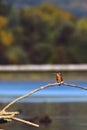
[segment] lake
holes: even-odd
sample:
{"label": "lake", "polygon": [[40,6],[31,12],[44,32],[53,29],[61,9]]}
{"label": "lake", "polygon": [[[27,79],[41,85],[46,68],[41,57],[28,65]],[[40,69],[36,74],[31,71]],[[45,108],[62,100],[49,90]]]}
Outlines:
{"label": "lake", "polygon": [[[79,89],[77,88],[73,88],[68,86],[60,85],[62,86],[58,86],[50,87],[46,88],[35,93],[29,97],[26,98],[21,101],[22,102],[76,102],[87,101],[87,91],[85,90]],[[1,81],[0,84],[0,102],[2,102],[6,103],[10,101],[11,101],[17,97],[27,93],[39,87],[46,85],[50,83],[55,83],[52,81],[23,81],[25,82],[21,81]],[[67,83],[75,84],[79,86],[87,87],[87,82],[84,81],[80,82],[82,81],[75,82],[77,81],[68,81]]]}
{"label": "lake", "polygon": [[[36,119],[35,122],[36,123],[40,123],[40,128],[35,128],[31,126],[15,121],[0,126],[0,127],[5,129],[8,130],[30,130],[28,129],[36,130],[36,129],[40,130],[44,129],[42,130],[74,130],[86,130],[87,128],[87,91],[85,90],[79,89],[61,85],[62,86],[49,87],[45,89],[39,91],[29,97],[28,97],[24,99],[12,106],[9,110],[14,111],[18,110],[21,112],[19,116],[19,117],[27,120]],[[8,81],[0,81],[0,106],[1,108],[6,104],[14,99],[35,89],[41,86],[45,85],[49,83],[55,83],[52,81]],[[66,83],[70,83],[75,84],[79,86],[82,86],[87,87],[87,82],[85,81],[69,81]],[[40,122],[40,118],[45,116],[46,115],[51,120],[48,124],[42,123]],[[37,116],[37,120],[36,118]]]}

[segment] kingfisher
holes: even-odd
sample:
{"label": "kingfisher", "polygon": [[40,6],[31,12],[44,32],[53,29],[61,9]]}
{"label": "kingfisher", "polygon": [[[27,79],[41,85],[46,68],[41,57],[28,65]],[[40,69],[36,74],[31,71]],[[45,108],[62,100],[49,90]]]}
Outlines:
{"label": "kingfisher", "polygon": [[61,84],[65,81],[63,81],[62,74],[61,73],[57,73],[56,76],[57,83]]}

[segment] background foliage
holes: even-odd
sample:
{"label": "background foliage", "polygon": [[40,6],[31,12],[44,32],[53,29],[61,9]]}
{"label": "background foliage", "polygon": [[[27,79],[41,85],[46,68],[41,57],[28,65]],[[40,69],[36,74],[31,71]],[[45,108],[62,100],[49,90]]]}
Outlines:
{"label": "background foliage", "polygon": [[1,0],[0,3],[0,64],[58,64],[79,63],[87,63],[87,57],[86,59],[87,51],[87,18],[82,18],[78,19],[72,14],[68,12],[62,10],[50,4],[46,3],[39,6],[29,7],[25,7],[18,9],[14,8],[12,5],[3,3],[3,1]]}

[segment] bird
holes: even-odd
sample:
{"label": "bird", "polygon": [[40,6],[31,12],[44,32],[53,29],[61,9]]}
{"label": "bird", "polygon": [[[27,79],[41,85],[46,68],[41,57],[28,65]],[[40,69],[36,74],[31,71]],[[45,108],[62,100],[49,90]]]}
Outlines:
{"label": "bird", "polygon": [[64,82],[62,76],[62,74],[61,73],[57,73],[56,75],[56,79],[57,83],[62,84]]}

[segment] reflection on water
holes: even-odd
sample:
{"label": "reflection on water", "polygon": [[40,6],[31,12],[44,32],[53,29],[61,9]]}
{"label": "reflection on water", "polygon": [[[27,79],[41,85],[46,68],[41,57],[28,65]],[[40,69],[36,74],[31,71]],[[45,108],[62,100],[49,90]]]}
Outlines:
{"label": "reflection on water", "polygon": [[[53,121],[47,125],[43,124],[40,124],[40,128],[35,128],[31,126],[23,124],[24,123],[21,123],[14,121],[13,122],[9,124],[6,124],[2,127],[5,128],[7,130],[28,130],[30,129],[35,130],[39,129],[37,130],[74,130],[72,129],[77,130],[86,130],[87,128],[87,103],[29,103],[31,104],[27,103],[19,103],[21,104],[16,104],[15,110],[21,110],[21,112],[20,117],[26,119],[31,119],[36,116],[41,116],[47,114],[50,118]],[[26,106],[28,107],[25,107]]]}

